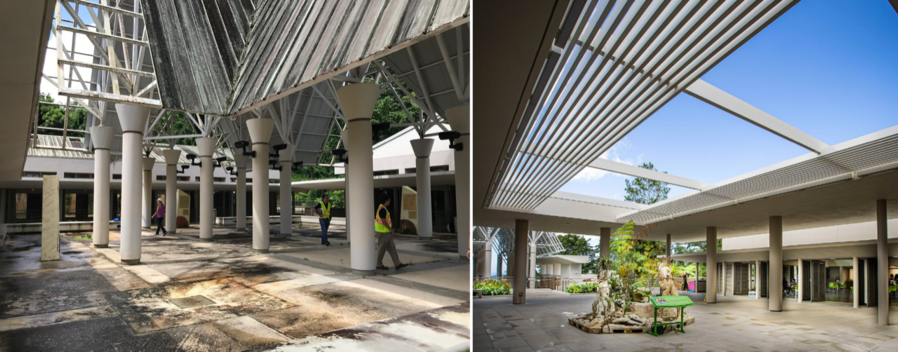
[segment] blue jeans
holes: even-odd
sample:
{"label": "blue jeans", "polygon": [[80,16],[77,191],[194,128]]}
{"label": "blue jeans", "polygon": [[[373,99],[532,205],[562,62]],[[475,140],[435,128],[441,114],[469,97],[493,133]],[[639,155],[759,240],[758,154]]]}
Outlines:
{"label": "blue jeans", "polygon": [[327,236],[327,231],[329,227],[330,222],[330,218],[324,219],[326,218],[319,218],[319,223],[321,227],[322,233],[321,237],[322,241],[321,243],[324,244],[329,242]]}

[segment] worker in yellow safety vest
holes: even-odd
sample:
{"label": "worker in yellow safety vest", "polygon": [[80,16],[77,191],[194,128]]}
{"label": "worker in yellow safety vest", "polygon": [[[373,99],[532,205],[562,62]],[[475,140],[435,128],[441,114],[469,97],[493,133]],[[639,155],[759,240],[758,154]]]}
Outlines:
{"label": "worker in yellow safety vest", "polygon": [[383,259],[385,252],[389,251],[391,257],[396,269],[399,269],[408,265],[400,262],[396,249],[393,237],[392,223],[390,218],[390,214],[387,208],[390,204],[390,196],[384,195],[375,215],[375,229],[378,241],[377,252],[377,269],[384,270],[389,269],[383,263]]}
{"label": "worker in yellow safety vest", "polygon": [[321,244],[328,246],[331,245],[327,237],[327,233],[330,223],[331,217],[330,212],[331,206],[329,202],[329,197],[326,193],[322,198],[321,202],[315,206],[315,211],[319,216],[319,224],[320,224],[322,233],[321,238]]}

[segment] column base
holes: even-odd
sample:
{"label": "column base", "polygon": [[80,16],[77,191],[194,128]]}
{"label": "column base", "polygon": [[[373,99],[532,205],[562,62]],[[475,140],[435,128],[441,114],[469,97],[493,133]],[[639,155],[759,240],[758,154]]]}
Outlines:
{"label": "column base", "polygon": [[211,238],[200,238],[199,240],[202,242],[213,242],[213,239]]}
{"label": "column base", "polygon": [[703,302],[706,304],[715,304],[718,302]]}
{"label": "column base", "polygon": [[269,253],[269,249],[254,249],[254,251],[258,254],[264,254]]}
{"label": "column base", "polygon": [[419,236],[418,239],[418,240],[425,241],[432,241],[433,239],[432,235],[431,237],[423,237]]}
{"label": "column base", "polygon": [[782,310],[770,310],[770,312],[782,312]]}
{"label": "column base", "polygon": [[376,274],[375,270],[362,270],[352,269],[352,274],[358,276],[373,276]]}
{"label": "column base", "polygon": [[96,248],[108,248],[108,244],[93,244],[93,247]]}
{"label": "column base", "polygon": [[139,265],[140,263],[140,259],[131,259],[125,260],[127,259],[122,259],[121,262],[122,264],[127,265]]}

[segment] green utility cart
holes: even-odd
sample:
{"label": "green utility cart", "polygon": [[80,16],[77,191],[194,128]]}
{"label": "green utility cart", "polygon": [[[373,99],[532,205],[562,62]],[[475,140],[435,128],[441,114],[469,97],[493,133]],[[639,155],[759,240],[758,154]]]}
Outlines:
{"label": "green utility cart", "polygon": [[[649,298],[654,307],[654,322],[650,329],[649,334],[656,336],[658,336],[664,332],[664,327],[668,325],[680,325],[679,331],[685,333],[684,327],[685,325],[684,321],[685,307],[695,305],[688,296],[657,296]],[[659,323],[657,319],[658,310],[666,308],[681,308],[681,318],[679,322]],[[660,328],[660,334],[658,331]]]}

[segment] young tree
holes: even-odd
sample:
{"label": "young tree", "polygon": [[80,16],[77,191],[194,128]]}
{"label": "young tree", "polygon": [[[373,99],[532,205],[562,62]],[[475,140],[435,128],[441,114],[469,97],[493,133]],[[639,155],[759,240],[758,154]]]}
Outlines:
{"label": "young tree", "polygon": [[[625,180],[626,187],[625,188],[626,193],[625,200],[648,205],[666,199],[670,189],[667,185],[668,184],[658,181],[637,177],[633,181]],[[641,164],[639,167],[656,171],[652,162]]]}
{"label": "young tree", "polygon": [[582,236],[571,234],[558,236],[558,238],[565,250],[559,254],[566,255],[585,255],[587,256],[595,253],[596,249],[588,244],[590,243]]}

